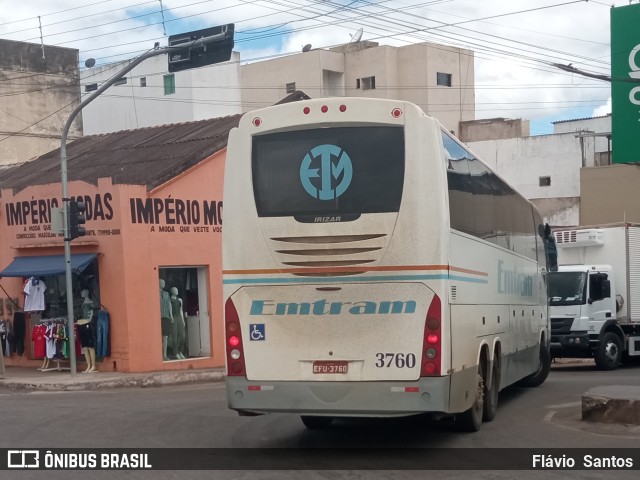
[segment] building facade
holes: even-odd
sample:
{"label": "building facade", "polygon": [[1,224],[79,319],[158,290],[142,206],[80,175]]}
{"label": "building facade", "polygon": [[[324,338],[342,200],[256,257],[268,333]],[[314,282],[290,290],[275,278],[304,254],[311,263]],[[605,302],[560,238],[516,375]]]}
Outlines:
{"label": "building facade", "polygon": [[246,64],[241,67],[243,112],[271,105],[295,90],[301,90],[312,98],[339,96],[370,97],[403,100],[417,104],[428,114],[438,118],[448,130],[458,134],[459,122],[475,119],[474,55],[472,51],[431,43],[420,43],[401,47],[381,46],[374,42],[362,41],[328,49],[314,49],[301,53],[275,59]]}
{"label": "building facade", "polygon": [[[166,56],[162,55],[147,60],[135,68],[124,78],[84,109],[83,124],[87,135],[230,115],[272,105],[296,91],[301,91],[311,98],[352,96],[405,100],[419,105],[426,113],[439,119],[447,129],[458,133],[460,121],[473,120],[475,115],[474,55],[472,51],[431,43],[421,43],[402,47],[380,46],[374,42],[362,41],[328,49],[316,49],[283,57],[240,65],[240,53],[233,52],[231,61],[169,74]],[[122,64],[89,68],[81,73],[83,92],[91,92],[122,68]]]}
{"label": "building facade", "polygon": [[[86,107],[83,111],[83,125],[85,134],[90,135],[183,122],[195,121],[232,115],[242,112],[241,103],[239,53],[233,52],[230,61],[222,63],[170,73],[168,69],[167,55],[160,55],[147,59],[135,68]],[[113,65],[92,67],[81,72],[82,91],[87,94],[95,90],[105,81],[122,69],[129,62],[122,62]]]}
{"label": "building facade", "polygon": [[[0,109],[0,169],[12,165],[30,160],[60,146],[61,132],[71,112],[80,100],[78,58],[78,50],[74,49],[12,41],[0,39],[0,95],[2,99]],[[69,134],[69,138],[77,138],[82,135],[82,120],[79,116],[72,124]]]}
{"label": "building facade", "polygon": [[[214,367],[223,366],[225,360],[222,319],[221,250],[222,220],[222,188],[226,141],[229,130],[238,123],[239,115],[217,119],[85,137],[69,145],[69,192],[71,197],[86,202],[87,235],[72,241],[73,293],[77,325],[88,318],[95,345],[97,370],[135,372]],[[0,181],[0,283],[7,293],[0,312],[16,333],[23,322],[22,347],[14,345],[6,364],[39,367],[46,358],[38,348],[36,326],[66,324],[66,293],[64,271],[63,240],[52,228],[52,209],[61,205],[58,152],[54,151],[31,162],[7,170]],[[22,291],[34,282],[45,286],[41,306],[30,305]],[[51,358],[64,366],[64,352]],[[89,316],[83,308],[87,302],[94,306]]]}

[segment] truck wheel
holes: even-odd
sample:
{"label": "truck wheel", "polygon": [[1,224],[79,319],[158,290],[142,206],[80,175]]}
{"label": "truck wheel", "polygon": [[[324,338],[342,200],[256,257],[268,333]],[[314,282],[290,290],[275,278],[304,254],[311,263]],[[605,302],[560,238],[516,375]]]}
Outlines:
{"label": "truck wheel", "polygon": [[531,375],[521,380],[517,383],[518,386],[529,387],[536,387],[544,383],[550,371],[551,363],[551,358],[549,350],[545,344],[541,342],[540,347],[540,364],[538,370]]}
{"label": "truck wheel", "polygon": [[622,345],[619,337],[614,332],[605,332],[600,343],[595,353],[595,362],[598,369],[603,370],[612,370],[617,369],[620,365],[622,357]]}

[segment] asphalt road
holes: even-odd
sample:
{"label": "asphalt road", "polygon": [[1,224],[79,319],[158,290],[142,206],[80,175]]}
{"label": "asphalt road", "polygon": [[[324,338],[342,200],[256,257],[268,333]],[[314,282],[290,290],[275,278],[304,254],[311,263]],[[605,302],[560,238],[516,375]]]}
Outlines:
{"label": "asphalt road", "polygon": [[[612,372],[599,372],[591,365],[555,365],[546,383],[535,389],[512,388],[501,392],[498,414],[493,422],[484,424],[479,433],[467,434],[458,432],[450,422],[432,422],[425,419],[348,419],[336,421],[328,430],[308,431],[296,415],[276,415],[253,417],[239,417],[227,408],[224,383],[188,385],[146,389],[136,388],[81,392],[27,393],[0,392],[0,448],[248,448],[279,448],[330,447],[395,448],[399,455],[404,449],[469,448],[587,448],[597,453],[597,448],[640,448],[640,427],[586,424],[580,421],[580,402],[582,393],[592,387],[608,385],[640,385],[640,366],[625,368]],[[492,470],[488,469],[475,472],[375,471],[259,471],[175,472],[171,471],[127,472],[127,478],[350,478],[542,478],[604,478],[605,472],[576,471],[514,472]],[[0,478],[81,478],[80,472],[0,472]],[[116,472],[84,472],[83,479],[122,478],[123,474]],[[615,472],[615,478],[637,478],[637,472]],[[462,461],[484,463],[470,452]]]}

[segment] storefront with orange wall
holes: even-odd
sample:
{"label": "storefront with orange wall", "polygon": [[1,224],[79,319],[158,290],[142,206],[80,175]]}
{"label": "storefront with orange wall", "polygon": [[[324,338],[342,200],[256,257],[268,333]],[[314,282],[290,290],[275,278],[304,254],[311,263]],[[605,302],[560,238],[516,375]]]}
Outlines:
{"label": "storefront with orange wall", "polygon": [[[137,372],[215,367],[223,366],[225,361],[222,316],[221,243],[222,231],[222,193],[225,150],[220,150],[151,190],[145,185],[113,183],[111,178],[97,178],[97,185],[77,180],[69,182],[69,193],[72,198],[82,197],[87,206],[87,235],[71,241],[71,254],[96,254],[94,262],[88,269],[90,279],[80,271],[73,279],[83,285],[74,285],[74,304],[82,304],[81,290],[87,289],[97,310],[109,313],[109,354],[97,357],[97,371]],[[62,236],[51,232],[51,207],[61,207],[61,183],[31,186],[15,191],[9,188],[0,190],[0,271],[7,269],[16,258],[64,255]],[[23,277],[1,277],[0,283],[6,292],[0,292],[3,299],[2,318],[10,324],[14,308],[8,300],[17,299],[20,307],[24,309]],[[12,352],[4,364],[40,367],[43,359],[35,357],[31,335],[34,322],[27,319],[25,349],[22,355]],[[47,309],[36,320],[45,322],[48,317],[66,316],[66,302],[62,310],[54,311],[49,303],[64,297],[60,279],[45,277]],[[163,326],[162,298],[171,300],[173,318]],[[78,358],[78,371],[83,369],[83,355]],[[167,294],[160,292],[161,279]]]}

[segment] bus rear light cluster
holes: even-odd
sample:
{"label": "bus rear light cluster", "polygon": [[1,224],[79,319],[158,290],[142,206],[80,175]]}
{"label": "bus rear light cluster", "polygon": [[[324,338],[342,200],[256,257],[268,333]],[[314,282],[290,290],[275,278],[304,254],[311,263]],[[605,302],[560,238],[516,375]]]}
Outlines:
{"label": "bus rear light cluster", "polygon": [[441,302],[438,296],[435,294],[428,310],[424,328],[421,369],[421,376],[439,376],[441,372]]}
{"label": "bus rear light cluster", "polygon": [[245,376],[245,363],[239,317],[236,309],[231,299],[228,299],[225,305],[225,331],[227,362],[227,374],[230,376]]}
{"label": "bus rear light cluster", "polygon": [[[346,104],[341,104],[337,109],[341,112],[346,112],[347,108]],[[321,113],[326,113],[329,111],[329,107],[326,105],[322,105],[320,109]],[[303,112],[306,116],[307,115],[311,113],[311,108],[307,106],[303,107]]]}

